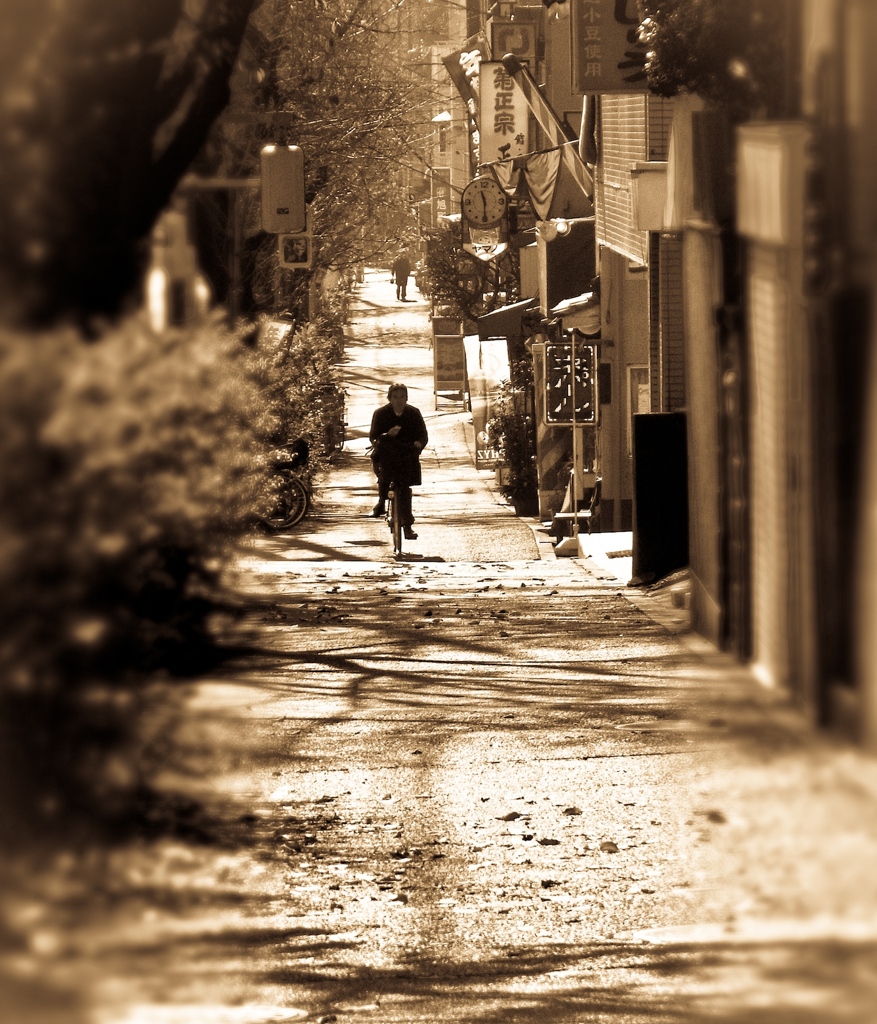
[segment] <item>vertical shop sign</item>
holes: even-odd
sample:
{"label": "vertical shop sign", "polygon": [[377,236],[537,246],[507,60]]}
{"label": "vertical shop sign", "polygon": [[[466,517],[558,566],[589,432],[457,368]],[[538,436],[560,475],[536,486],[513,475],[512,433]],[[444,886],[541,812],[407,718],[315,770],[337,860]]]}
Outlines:
{"label": "vertical shop sign", "polygon": [[546,374],[545,385],[545,422],[552,425],[591,424],[596,423],[596,403],[595,380],[596,348],[591,345],[577,345],[575,355],[575,375],[573,371],[573,345],[565,342],[545,345]]}
{"label": "vertical shop sign", "polygon": [[509,75],[501,62],[481,62],[479,79],[479,92],[480,112],[478,120],[480,135],[480,161],[484,163],[510,159],[529,152],[529,109],[525,97]]}
{"label": "vertical shop sign", "polygon": [[432,197],[432,229],[437,229],[439,223],[438,218],[455,212],[452,208],[451,181],[451,171],[449,167],[435,167],[432,171],[431,179]]}
{"label": "vertical shop sign", "polygon": [[569,0],[571,7],[571,25],[573,60],[573,90],[581,94],[647,92],[647,79],[645,71],[646,46],[638,40],[638,27],[641,21],[636,0]]}

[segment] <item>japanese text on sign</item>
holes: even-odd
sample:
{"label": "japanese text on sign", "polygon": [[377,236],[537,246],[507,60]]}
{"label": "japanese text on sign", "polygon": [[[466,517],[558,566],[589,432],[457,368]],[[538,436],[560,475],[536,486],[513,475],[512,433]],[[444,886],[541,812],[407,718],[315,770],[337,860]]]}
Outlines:
{"label": "japanese text on sign", "polygon": [[434,229],[438,225],[438,217],[446,216],[452,212],[452,194],[450,178],[452,170],[448,167],[434,167],[431,179],[432,197],[432,225]]}
{"label": "japanese text on sign", "polygon": [[546,345],[545,351],[546,369],[546,393],[545,420],[550,424],[592,423],[596,422],[595,380],[594,382],[595,350],[594,346],[582,345],[576,347],[575,372],[573,376],[572,355],[572,345],[568,343]]}
{"label": "japanese text on sign", "polygon": [[501,62],[482,62],[480,74],[480,159],[484,162],[510,159],[528,152],[529,146],[528,132],[529,110],[523,93],[517,88]]}
{"label": "japanese text on sign", "polygon": [[584,93],[647,91],[647,80],[645,71],[646,47],[639,41],[638,30],[640,22],[636,0],[569,0],[572,4],[573,71],[575,91]]}

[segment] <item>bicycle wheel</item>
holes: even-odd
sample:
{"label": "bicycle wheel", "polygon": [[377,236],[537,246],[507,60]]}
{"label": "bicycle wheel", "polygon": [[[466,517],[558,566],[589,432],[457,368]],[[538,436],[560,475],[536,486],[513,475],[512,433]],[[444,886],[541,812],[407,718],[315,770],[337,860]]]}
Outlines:
{"label": "bicycle wheel", "polygon": [[397,555],[402,553],[402,527],[399,503],[396,499],[395,491],[391,489],[389,497],[390,501],[389,510],[389,516],[393,542],[394,552]]}
{"label": "bicycle wheel", "polygon": [[265,521],[270,528],[277,531],[291,528],[299,523],[303,518],[308,510],[309,504],[309,496],[306,488],[302,481],[293,473],[285,472],[281,474],[282,481],[277,503],[272,513],[265,517]]}

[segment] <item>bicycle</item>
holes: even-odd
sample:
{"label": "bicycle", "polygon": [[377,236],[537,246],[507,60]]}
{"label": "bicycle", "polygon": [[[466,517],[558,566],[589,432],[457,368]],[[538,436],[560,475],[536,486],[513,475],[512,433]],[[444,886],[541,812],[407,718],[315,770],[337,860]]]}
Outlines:
{"label": "bicycle", "polygon": [[298,524],[309,510],[311,501],[309,489],[301,475],[306,470],[308,459],[308,447],[306,442],[300,440],[284,445],[272,453],[274,476],[272,481],[271,500],[272,504],[267,510],[258,514],[259,521],[271,531],[276,532],[290,529]]}
{"label": "bicycle", "polygon": [[[396,477],[397,472],[405,479],[411,468],[410,461],[412,457],[416,458],[419,450],[412,444],[399,445],[391,440],[384,448],[383,462],[379,463],[375,454],[379,447],[374,443],[367,450],[372,459],[375,473],[380,481],[382,472],[388,477],[386,506],[383,510],[392,535],[394,554],[401,555],[403,535],[410,539],[416,539],[417,535],[411,525],[411,492],[409,484],[400,484]],[[380,502],[372,514],[379,515]],[[400,494],[405,499],[400,501]]]}
{"label": "bicycle", "polygon": [[395,482],[391,482],[388,494],[387,511],[387,521],[391,531],[394,551],[394,555],[398,556],[402,554],[403,525],[399,503],[396,499],[396,490],[397,484]]}

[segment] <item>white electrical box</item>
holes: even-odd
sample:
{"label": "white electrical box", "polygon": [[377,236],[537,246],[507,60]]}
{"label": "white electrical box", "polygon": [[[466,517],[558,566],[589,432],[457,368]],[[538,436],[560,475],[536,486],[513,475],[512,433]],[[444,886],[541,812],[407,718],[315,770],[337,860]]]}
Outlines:
{"label": "white electrical box", "polygon": [[296,146],[267,145],[261,151],[261,219],[263,231],[276,234],[295,234],[305,232],[307,227],[305,195],[304,158],[302,150]]}

